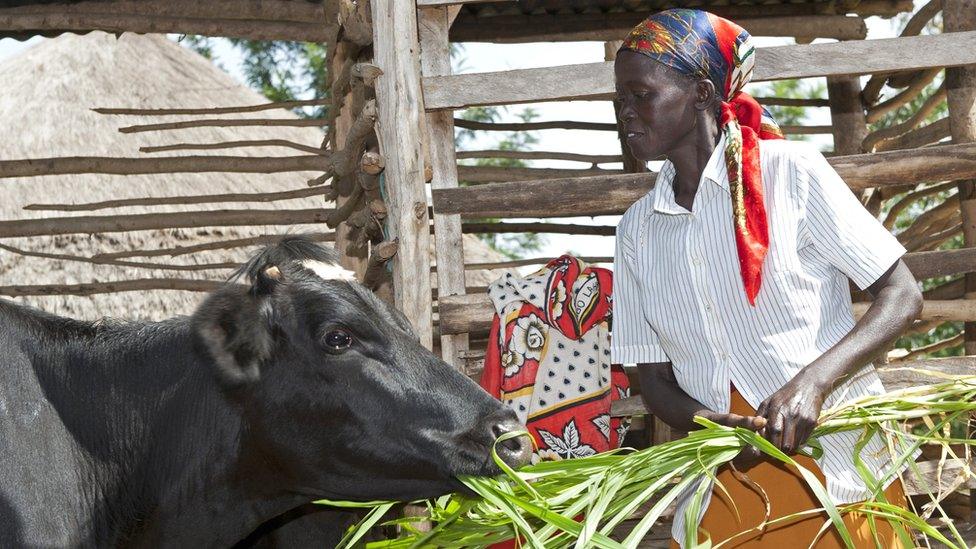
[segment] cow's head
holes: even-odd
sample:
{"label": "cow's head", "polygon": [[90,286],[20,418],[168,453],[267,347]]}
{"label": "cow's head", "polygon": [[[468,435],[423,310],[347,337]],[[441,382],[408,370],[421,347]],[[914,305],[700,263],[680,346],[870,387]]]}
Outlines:
{"label": "cow's head", "polygon": [[[224,288],[211,296],[194,315],[194,328],[215,365],[215,373],[228,396],[239,406],[247,427],[243,442],[261,453],[268,466],[278,469],[293,489],[312,496],[345,499],[418,499],[457,489],[456,475],[491,475],[500,473],[490,456],[490,448],[500,434],[521,428],[513,414],[475,384],[422,346],[405,317],[355,281],[353,275],[339,266],[334,253],[299,237],[289,237],[256,255],[242,270],[251,285]],[[529,455],[528,439],[521,437],[498,443],[499,455],[510,465],[524,465]]]}

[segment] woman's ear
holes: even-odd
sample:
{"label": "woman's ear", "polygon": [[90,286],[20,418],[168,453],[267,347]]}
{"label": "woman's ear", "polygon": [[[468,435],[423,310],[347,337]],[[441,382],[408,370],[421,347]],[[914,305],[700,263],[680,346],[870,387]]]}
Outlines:
{"label": "woman's ear", "polygon": [[717,99],[717,92],[714,83],[709,79],[699,79],[695,86],[695,107],[699,110],[711,109]]}

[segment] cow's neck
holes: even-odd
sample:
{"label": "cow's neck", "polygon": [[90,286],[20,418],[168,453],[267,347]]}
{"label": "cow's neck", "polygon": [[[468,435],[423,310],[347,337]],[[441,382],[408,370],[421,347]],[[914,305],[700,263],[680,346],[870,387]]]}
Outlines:
{"label": "cow's neck", "polygon": [[[170,321],[165,323],[79,329],[80,324],[60,333],[60,340],[42,338],[35,352],[35,369],[53,406],[78,445],[79,467],[86,469],[96,486],[87,497],[92,507],[91,525],[93,541],[122,542],[135,545],[230,546],[266,520],[308,501],[297,495],[286,495],[274,477],[274,467],[261,467],[260,456],[241,455],[246,430],[237,404],[227,398],[214,379],[208,355],[197,345],[186,321]],[[190,532],[206,534],[206,540],[184,539]],[[128,540],[114,539],[122,528]]]}

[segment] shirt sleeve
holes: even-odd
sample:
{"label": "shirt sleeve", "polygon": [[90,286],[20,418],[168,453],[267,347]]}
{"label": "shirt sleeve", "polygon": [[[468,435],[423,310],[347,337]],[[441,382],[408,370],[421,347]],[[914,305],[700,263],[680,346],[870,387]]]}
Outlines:
{"label": "shirt sleeve", "polygon": [[611,347],[612,362],[620,364],[652,363],[667,362],[668,358],[661,347],[658,336],[646,319],[642,310],[639,282],[634,272],[635,262],[633,250],[625,233],[623,220],[617,230],[614,263],[613,298],[614,302]]}
{"label": "shirt sleeve", "polygon": [[864,207],[822,154],[811,147],[802,154],[797,164],[798,176],[807,183],[805,211],[804,236],[831,264],[846,275],[862,290],[877,281],[906,251],[899,241],[874,217]]}

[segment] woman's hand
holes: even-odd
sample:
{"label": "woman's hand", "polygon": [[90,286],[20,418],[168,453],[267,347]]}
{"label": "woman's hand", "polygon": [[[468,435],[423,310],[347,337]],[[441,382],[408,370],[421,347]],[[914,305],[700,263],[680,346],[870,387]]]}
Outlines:
{"label": "woman's hand", "polygon": [[[722,413],[706,409],[700,411],[697,415],[723,426],[735,428],[740,427],[756,432],[761,431],[767,424],[767,419],[759,415],[753,416],[744,416],[732,413]],[[733,466],[738,470],[743,471],[748,469],[760,461],[763,455],[755,446],[748,445],[732,461]]]}
{"label": "woman's hand", "polygon": [[822,409],[826,394],[817,382],[797,376],[760,404],[756,414],[766,419],[766,425],[761,434],[775,446],[787,454],[794,454],[804,446],[815,428]]}

